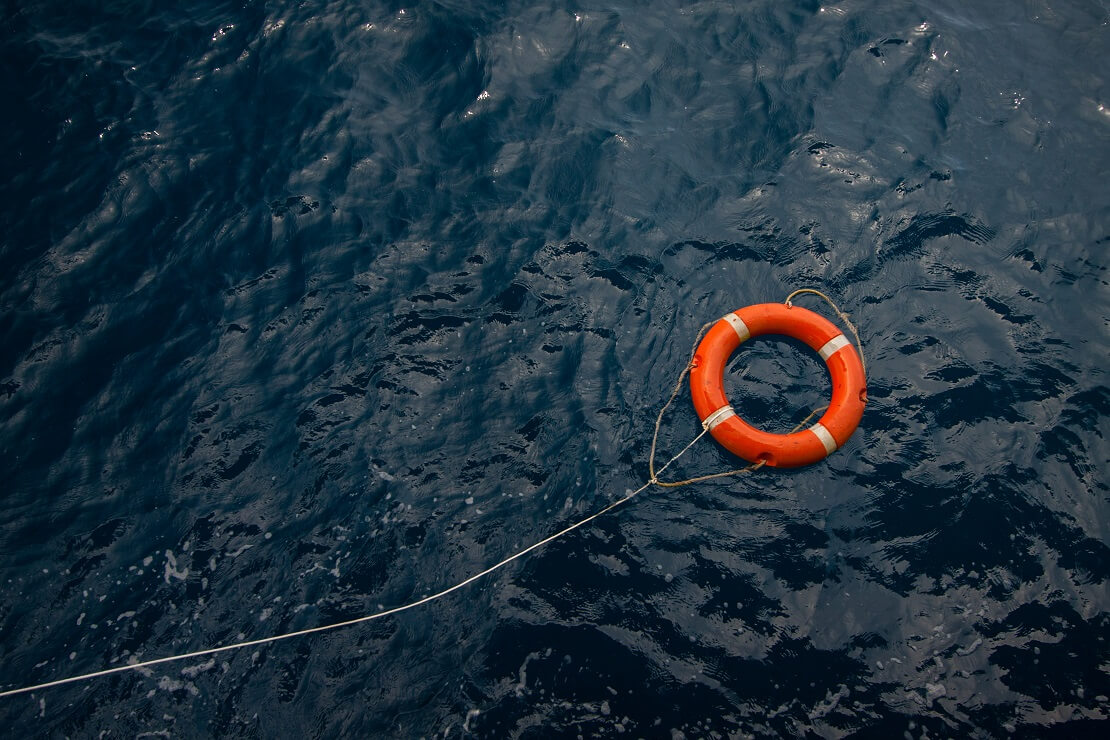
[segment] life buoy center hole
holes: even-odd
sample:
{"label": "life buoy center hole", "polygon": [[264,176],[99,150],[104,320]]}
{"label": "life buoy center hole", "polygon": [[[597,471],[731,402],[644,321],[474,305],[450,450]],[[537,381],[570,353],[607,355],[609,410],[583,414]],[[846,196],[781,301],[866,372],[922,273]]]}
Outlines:
{"label": "life buoy center hole", "polygon": [[827,367],[818,354],[803,342],[785,336],[769,335],[746,340],[732,355],[724,372],[724,391],[735,412],[749,424],[765,432],[787,433],[812,411],[828,404],[831,398],[832,386]]}

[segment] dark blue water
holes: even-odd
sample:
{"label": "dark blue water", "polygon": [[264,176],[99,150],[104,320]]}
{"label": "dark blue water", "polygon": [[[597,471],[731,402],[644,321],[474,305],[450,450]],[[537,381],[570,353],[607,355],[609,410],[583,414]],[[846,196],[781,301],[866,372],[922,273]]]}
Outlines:
{"label": "dark blue water", "polygon": [[[602,507],[645,482],[651,427],[703,322],[808,285],[830,292],[859,325],[868,361],[870,405],[851,443],[820,465],[643,494],[627,506],[480,582],[420,609],[350,629],[0,700],[0,723],[12,736],[393,737],[1094,736],[1110,711],[1110,388],[1110,259],[1110,10],[1104,2],[804,2],[567,4],[535,3],[211,2],[5,2],[0,17],[0,348],[0,690],[359,616],[442,589]],[[738,359],[727,381],[741,413],[768,429],[785,430],[829,393],[820,361],[788,343],[760,340]],[[737,461],[706,438],[669,471],[684,477],[736,467]],[[698,423],[684,390],[660,434],[668,456],[694,437]]]}

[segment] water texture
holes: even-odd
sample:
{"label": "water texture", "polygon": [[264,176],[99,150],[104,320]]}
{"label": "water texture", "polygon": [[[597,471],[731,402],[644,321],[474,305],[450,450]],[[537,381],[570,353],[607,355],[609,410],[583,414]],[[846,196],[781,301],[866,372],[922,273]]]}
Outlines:
{"label": "water texture", "polygon": [[[702,324],[742,305],[781,300],[795,287],[821,287],[853,315],[868,359],[870,403],[858,433],[825,463],[670,490],[658,489],[475,585],[413,611],[352,629],[0,699],[0,723],[12,736],[329,737],[1068,737],[1101,736],[1110,707],[1110,435],[1108,250],[1110,246],[1110,10],[1104,2],[633,2],[602,5],[514,2],[51,2],[5,2],[0,17],[0,165],[0,690],[359,616],[445,588],[598,509],[645,482],[651,429]],[[738,353],[725,382],[742,416],[781,432],[822,402],[830,387],[819,360],[794,343],[758,339]],[[736,467],[737,461],[706,438],[668,472],[682,477]],[[685,391],[664,422],[659,444],[669,457],[699,431]]]}

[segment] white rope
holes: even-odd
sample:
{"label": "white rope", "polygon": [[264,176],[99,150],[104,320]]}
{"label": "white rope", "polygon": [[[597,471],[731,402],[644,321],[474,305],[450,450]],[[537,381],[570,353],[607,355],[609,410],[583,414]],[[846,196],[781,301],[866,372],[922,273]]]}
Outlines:
{"label": "white rope", "polygon": [[[263,638],[123,665],[112,668],[0,692],[0,698],[32,692],[65,684],[83,681],[103,676],[255,646],[263,645],[293,638],[355,625],[403,612],[441,598],[482,578],[510,563],[623,505],[653,484],[663,487],[674,487],[760,469],[765,463],[760,462],[743,469],[693,478],[685,481],[673,482],[658,481],[658,476],[683,455],[708,432],[708,425],[703,423],[701,432],[656,472],[654,468],[655,449],[663,414],[674,400],[692,364],[688,363],[680,375],[674,390],[657,417],[649,461],[649,481],[642,486],[593,514],[510,556],[490,567],[448,588],[410,603],[354,619]],[[801,294],[814,294],[824,299],[847,325],[855,336],[862,364],[863,354],[858,332],[845,313],[825,294],[813,289],[806,288],[792,292],[785,301],[788,307],[794,297]],[[703,326],[694,343],[691,359],[701,337],[713,322]],[[815,410],[806,420],[815,415]]]}
{"label": "white rope", "polygon": [[[0,697],[7,697],[108,675],[141,669],[162,664],[207,656],[248,647],[263,645],[306,635],[333,630],[367,622],[403,612],[441,598],[478,580],[519,558],[561,537],[624,504],[652,485],[652,480],[591,515],[540,541],[535,543],[488,568],[448,588],[410,603],[365,616],[335,623],[257,639],[124,665],[29,686],[0,692]],[[704,430],[698,437],[658,470],[661,473],[690,449],[694,443],[704,435]]]}

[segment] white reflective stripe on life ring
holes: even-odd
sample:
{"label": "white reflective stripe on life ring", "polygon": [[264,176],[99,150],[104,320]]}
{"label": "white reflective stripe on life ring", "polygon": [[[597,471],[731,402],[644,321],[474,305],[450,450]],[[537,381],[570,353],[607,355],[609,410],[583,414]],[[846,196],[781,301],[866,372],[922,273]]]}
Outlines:
{"label": "white reflective stripe on life ring", "polygon": [[731,405],[726,405],[711,413],[703,422],[703,426],[706,430],[711,431],[719,424],[728,418],[736,415]]}
{"label": "white reflective stripe on life ring", "polygon": [[817,351],[821,357],[825,362],[835,353],[844,347],[851,344],[844,334],[840,334],[828,341]]}
{"label": "white reflective stripe on life ring", "polygon": [[818,422],[812,425],[808,430],[815,434],[821,442],[826,451],[827,456],[837,450],[838,446],[833,436],[823,425]]}
{"label": "white reflective stripe on life ring", "polygon": [[729,313],[723,317],[723,320],[729,323],[738,336],[742,343],[751,337],[750,331],[742,319],[734,313]]}

